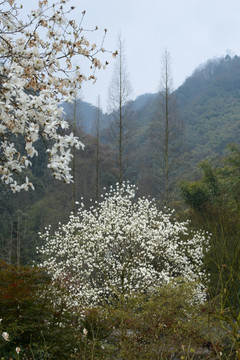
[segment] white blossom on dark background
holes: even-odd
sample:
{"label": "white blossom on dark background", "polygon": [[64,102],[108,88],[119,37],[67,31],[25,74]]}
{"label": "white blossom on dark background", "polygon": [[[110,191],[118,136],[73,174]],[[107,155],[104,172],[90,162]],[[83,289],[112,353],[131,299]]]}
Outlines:
{"label": "white blossom on dark background", "polygon": [[61,284],[69,293],[68,298],[69,304],[82,305],[94,305],[106,301],[111,301],[122,296],[134,295],[139,292],[150,292],[165,283],[172,282],[176,277],[188,282],[196,282],[196,298],[201,302],[205,297],[203,286],[200,282],[206,275],[203,269],[204,249],[208,248],[209,239],[206,234],[199,232],[193,232],[188,229],[188,223],[175,221],[172,213],[166,214],[158,210],[154,201],[146,198],[135,199],[135,187],[125,183],[121,187],[117,185],[116,189],[112,188],[104,195],[103,201],[87,210],[82,203],[75,217],[72,213],[67,224],[59,224],[59,230],[52,235],[49,227],[41,236],[44,241],[43,247],[39,250],[45,260],[41,264],[51,274],[53,281]]}
{"label": "white blossom on dark background", "polygon": [[[35,145],[36,141],[41,138],[45,144],[49,159],[48,167],[52,170],[54,177],[68,183],[72,181],[72,177],[70,173],[71,147],[81,148],[85,146],[73,134],[67,135],[63,132],[70,126],[63,118],[63,110],[59,105],[60,101],[71,101],[76,95],[77,89],[81,87],[82,82],[88,80],[95,80],[94,69],[105,67],[97,56],[106,51],[102,48],[90,43],[85,36],[86,32],[82,26],[85,11],[81,14],[82,18],[78,24],[69,17],[74,8],[69,0],[49,1],[45,0],[36,2],[38,8],[32,11],[27,20],[23,20],[22,8],[15,0],[1,0],[0,5],[0,112],[0,182],[9,187],[14,192],[35,187],[28,179],[20,179],[15,175],[21,173],[31,165],[31,159],[38,155]],[[90,70],[88,75],[81,71],[81,63],[83,59],[89,60]],[[23,146],[19,149],[19,139]],[[103,41],[106,34],[106,30],[103,35]]]}

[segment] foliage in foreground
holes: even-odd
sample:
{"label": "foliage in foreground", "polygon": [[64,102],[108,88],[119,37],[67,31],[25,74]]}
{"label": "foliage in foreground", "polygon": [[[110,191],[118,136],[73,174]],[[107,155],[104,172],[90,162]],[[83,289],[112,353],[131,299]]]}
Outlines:
{"label": "foliage in foreground", "polygon": [[214,359],[234,360],[239,358],[239,319],[234,316],[240,313],[236,306],[227,306],[228,294],[226,290],[221,292],[221,298],[217,297],[208,303],[197,304],[190,301],[195,291],[193,284],[182,282],[180,278],[174,287],[169,284],[157,289],[154,294],[150,295],[138,293],[113,305],[107,304],[101,306],[77,308],[75,312],[64,311],[66,304],[63,303],[64,294],[59,290],[57,299],[49,286],[50,280],[42,270],[35,268],[15,268],[1,261],[0,276],[0,355],[5,359],[31,359],[40,360],[44,359],[107,360],[143,360],[162,359],[166,360],[181,359]]}
{"label": "foliage in foreground", "polygon": [[[73,352],[71,338],[76,336],[72,329],[74,322],[74,318],[67,313],[63,311],[64,304],[60,300],[57,306],[56,300],[47,290],[50,280],[46,273],[37,269],[25,267],[17,268],[2,262],[0,264],[0,314],[2,331],[9,334],[9,341],[0,341],[0,352],[1,356],[16,356],[15,348],[20,346],[22,355],[24,353],[27,359],[36,358],[41,359],[48,355],[54,354],[56,358],[67,358]],[[61,327],[61,322],[68,326],[68,331]]]}
{"label": "foliage in foreground", "polygon": [[141,294],[124,300],[118,304],[92,308],[88,307],[82,308],[73,314],[63,310],[63,304],[57,304],[53,294],[46,290],[49,285],[49,279],[40,269],[26,268],[17,269],[1,262],[0,279],[0,330],[1,334],[0,345],[0,354],[7,359],[17,359],[17,350],[21,359],[136,359],[170,358],[170,353],[187,353],[189,344],[193,352],[208,342],[208,335],[207,316],[202,307],[192,303],[188,300],[193,296],[195,290],[192,285],[180,282],[174,287],[167,285],[158,290],[151,297]]}

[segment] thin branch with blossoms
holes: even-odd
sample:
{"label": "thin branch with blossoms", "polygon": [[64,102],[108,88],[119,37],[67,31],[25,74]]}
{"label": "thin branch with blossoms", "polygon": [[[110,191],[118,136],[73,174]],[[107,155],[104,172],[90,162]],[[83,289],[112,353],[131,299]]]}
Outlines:
{"label": "thin branch with blossoms", "polygon": [[[69,14],[74,11],[74,7],[68,7],[69,0],[60,0],[56,2],[44,0],[38,2],[38,8],[32,11],[27,20],[22,20],[22,8],[13,0],[3,0],[0,4],[0,60],[1,64],[0,75],[0,182],[10,187],[13,192],[35,187],[27,178],[21,182],[16,175],[21,173],[31,165],[31,158],[38,155],[35,144],[40,137],[46,141],[49,160],[48,167],[52,170],[54,178],[68,182],[72,182],[70,164],[72,157],[71,148],[85,148],[80,140],[72,135],[61,135],[59,129],[68,129],[69,125],[63,118],[63,110],[59,105],[60,101],[72,101],[84,81],[91,80],[96,81],[95,70],[105,67],[97,56],[105,51],[102,47],[98,48],[95,44],[90,44],[85,35],[86,31],[82,26],[85,14],[85,10],[78,25],[73,19],[69,19]],[[90,64],[89,74],[82,73],[80,64],[84,59],[88,60]],[[19,136],[24,141],[24,151],[22,152],[18,149],[17,144]],[[104,30],[103,42],[107,34]]]}

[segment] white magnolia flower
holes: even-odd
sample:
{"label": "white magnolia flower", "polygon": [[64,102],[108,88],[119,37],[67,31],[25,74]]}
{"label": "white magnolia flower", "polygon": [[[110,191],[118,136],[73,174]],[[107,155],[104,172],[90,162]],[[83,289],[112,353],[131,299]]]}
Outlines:
{"label": "white magnolia flower", "polygon": [[9,341],[10,339],[9,338],[9,334],[7,332],[4,332],[3,331],[2,336],[5,341]]}

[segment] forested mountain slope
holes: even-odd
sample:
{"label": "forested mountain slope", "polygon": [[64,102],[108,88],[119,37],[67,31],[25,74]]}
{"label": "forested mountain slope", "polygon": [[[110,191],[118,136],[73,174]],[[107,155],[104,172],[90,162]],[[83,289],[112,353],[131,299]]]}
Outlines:
{"label": "forested mountain slope", "polygon": [[[74,116],[74,106],[75,108],[75,116],[76,126],[80,127],[84,133],[88,134],[95,135],[96,131],[96,122],[98,110],[97,107],[90,104],[80,99],[82,98],[77,98],[75,104],[74,102],[70,103],[62,103],[61,106],[63,107],[65,114],[65,118],[71,122],[73,122]],[[101,128],[105,128],[109,126],[110,119],[108,115],[103,113],[101,109],[99,109],[99,113],[101,118]]]}
{"label": "forested mountain slope", "polygon": [[[205,159],[217,161],[223,155],[224,151],[229,143],[240,144],[240,57],[236,56],[233,57],[227,56],[220,58],[212,59],[197,68],[174,93],[177,105],[177,119],[182,123],[184,132],[182,152],[178,175],[191,179],[194,171],[198,162]],[[136,144],[138,144],[138,149],[144,147],[142,159],[137,162],[143,163],[143,157],[148,156],[147,163],[151,162],[151,149],[154,131],[149,131],[153,125],[153,119],[156,115],[158,106],[158,94],[148,94],[135,99],[138,105],[135,113],[136,129]],[[142,154],[138,151],[138,157]]]}
{"label": "forested mountain slope", "polygon": [[227,56],[224,58],[214,59],[209,61],[195,70],[193,74],[186,80],[182,86],[177,89],[176,94],[178,100],[179,112],[184,120],[186,140],[191,150],[194,161],[200,160],[206,157],[215,157],[223,152],[223,151],[230,142],[240,143],[240,58],[237,56],[231,58]]}
{"label": "forested mountain slope", "polygon": [[[191,158],[194,163],[206,157],[215,157],[222,153],[228,144],[232,142],[239,143],[240,139],[240,57],[236,56],[232,57],[228,56],[209,60],[204,64],[198,67],[185,81],[179,88],[175,90],[175,95],[178,107],[178,115],[184,125],[185,137],[186,146],[191,153]],[[142,142],[146,138],[149,125],[156,112],[158,94],[145,94],[140,96],[132,103],[133,115],[135,123],[136,139],[140,136],[139,141],[142,147]],[[94,124],[96,120],[97,108],[78,99],[77,102],[77,124],[82,126],[83,131],[89,134],[94,134]],[[62,104],[66,113],[66,118],[73,119],[73,104]],[[111,115],[101,113],[102,125],[104,129],[108,128],[111,120]]]}

